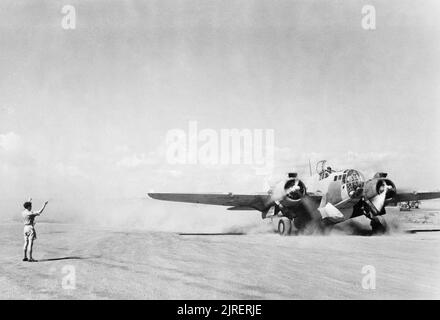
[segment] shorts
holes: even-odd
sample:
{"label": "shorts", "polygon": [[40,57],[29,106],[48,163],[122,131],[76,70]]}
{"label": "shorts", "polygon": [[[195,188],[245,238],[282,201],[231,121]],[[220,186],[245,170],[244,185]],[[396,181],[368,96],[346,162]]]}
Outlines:
{"label": "shorts", "polygon": [[37,238],[36,232],[33,226],[29,225],[25,225],[24,230],[24,240],[26,241],[38,239]]}

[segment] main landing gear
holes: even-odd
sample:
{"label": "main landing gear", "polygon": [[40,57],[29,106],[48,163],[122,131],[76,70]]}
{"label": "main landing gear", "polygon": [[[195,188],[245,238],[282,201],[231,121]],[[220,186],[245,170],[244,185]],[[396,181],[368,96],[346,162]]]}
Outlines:
{"label": "main landing gear", "polygon": [[278,223],[278,233],[283,236],[285,236],[290,235],[292,228],[292,222],[289,218],[285,217],[281,217]]}
{"label": "main landing gear", "polygon": [[305,220],[297,217],[294,219],[290,219],[286,217],[281,217],[278,221],[277,232],[282,236],[287,236],[293,234],[295,235],[302,234],[308,235],[317,232],[322,232],[322,226],[314,224],[309,220]]}
{"label": "main landing gear", "polygon": [[384,207],[380,212],[374,208],[373,204],[367,200],[362,199],[354,208],[357,213],[356,217],[357,216],[362,214],[370,220],[370,225],[372,229],[372,234],[383,234],[388,231],[388,227],[386,221],[383,217],[385,213]]}
{"label": "main landing gear", "polygon": [[376,216],[372,218],[371,219],[370,223],[372,230],[373,234],[384,234],[387,232],[388,228],[387,229],[387,224],[384,218],[380,216]]}

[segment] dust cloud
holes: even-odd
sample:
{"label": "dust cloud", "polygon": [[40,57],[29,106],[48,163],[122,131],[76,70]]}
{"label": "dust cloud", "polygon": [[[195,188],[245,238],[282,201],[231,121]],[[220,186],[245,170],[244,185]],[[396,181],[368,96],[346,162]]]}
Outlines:
{"label": "dust cloud", "polygon": [[[234,232],[257,233],[267,229],[258,211],[228,212],[225,207],[205,206],[178,203],[162,202],[145,197],[136,198],[114,199],[83,197],[76,199],[49,199],[49,203],[44,213],[37,219],[37,223],[59,223],[78,224],[93,227],[171,232]],[[10,221],[21,222],[22,203],[27,199],[9,199],[1,204],[0,221]],[[39,210],[45,200],[39,199],[33,199],[33,210]]]}
{"label": "dust cloud", "polygon": [[[270,234],[275,232],[275,223],[268,221],[262,221],[259,211],[228,211],[225,207],[166,202],[151,199],[146,197],[117,199],[95,198],[83,196],[77,198],[49,199],[49,205],[43,214],[37,218],[37,223],[56,223],[77,224],[92,227],[132,230],[139,230],[165,232],[261,234]],[[423,211],[399,212],[398,208],[387,208],[387,214],[383,216],[387,226],[387,234],[402,233],[406,223],[421,225],[430,224],[438,225],[438,211]],[[312,232],[311,235],[371,235],[370,221],[364,217],[358,217],[336,225],[324,232]],[[22,203],[27,199],[2,199],[0,206],[0,222],[21,222]],[[37,210],[43,205],[44,199],[33,199],[33,210]]]}

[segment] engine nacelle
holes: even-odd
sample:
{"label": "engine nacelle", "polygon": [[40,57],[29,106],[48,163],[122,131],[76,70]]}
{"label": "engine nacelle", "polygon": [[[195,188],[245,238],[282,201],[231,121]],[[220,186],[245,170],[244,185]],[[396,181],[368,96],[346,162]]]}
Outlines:
{"label": "engine nacelle", "polygon": [[364,195],[367,199],[371,199],[385,191],[386,193],[385,200],[389,200],[393,199],[396,195],[396,188],[394,183],[389,179],[382,177],[378,177],[377,173],[374,178],[367,181],[364,186]]}
{"label": "engine nacelle", "polygon": [[280,182],[273,188],[271,192],[272,196],[272,200],[277,203],[282,205],[284,207],[290,207],[298,204],[298,203],[306,194],[306,187],[304,183],[300,179],[296,178],[290,178]]}

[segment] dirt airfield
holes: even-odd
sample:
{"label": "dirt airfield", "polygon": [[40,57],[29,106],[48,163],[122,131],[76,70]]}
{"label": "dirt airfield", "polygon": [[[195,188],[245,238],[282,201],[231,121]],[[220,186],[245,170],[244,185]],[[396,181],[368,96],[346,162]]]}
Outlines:
{"label": "dirt airfield", "polygon": [[[78,224],[38,223],[34,258],[40,260],[35,263],[22,262],[22,224],[13,221],[0,223],[0,299],[7,299],[440,299],[440,227],[438,210],[422,208],[408,212],[400,212],[396,209],[391,209],[386,217],[391,226],[391,234],[380,236],[368,235],[368,224],[362,216],[352,223],[340,226],[327,236],[298,236],[282,237],[272,232],[264,222],[256,230],[232,229],[224,234],[196,234],[97,227]],[[364,266],[373,266],[375,273],[375,289],[363,289]]]}

